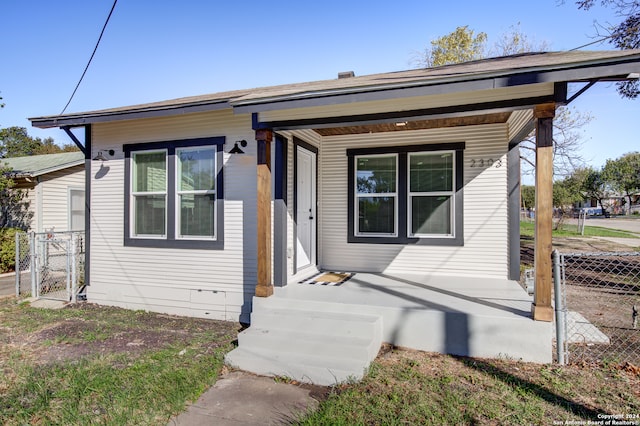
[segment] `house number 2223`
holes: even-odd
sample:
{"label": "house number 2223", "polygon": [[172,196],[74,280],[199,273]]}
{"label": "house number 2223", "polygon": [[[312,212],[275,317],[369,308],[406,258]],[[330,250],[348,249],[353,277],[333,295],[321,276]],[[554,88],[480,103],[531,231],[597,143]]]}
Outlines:
{"label": "house number 2223", "polygon": [[502,166],[502,159],[495,160],[490,158],[488,159],[470,159],[471,163],[470,167],[472,168],[477,167],[489,167],[494,166],[498,168]]}

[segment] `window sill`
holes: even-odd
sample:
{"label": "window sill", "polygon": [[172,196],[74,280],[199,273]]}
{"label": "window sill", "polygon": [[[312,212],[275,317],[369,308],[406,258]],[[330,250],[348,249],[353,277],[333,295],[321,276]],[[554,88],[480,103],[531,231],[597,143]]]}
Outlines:
{"label": "window sill", "polygon": [[464,241],[462,237],[426,237],[422,238],[412,237],[374,237],[352,236],[348,236],[348,243],[365,244],[387,244],[410,245],[441,246],[464,246]]}

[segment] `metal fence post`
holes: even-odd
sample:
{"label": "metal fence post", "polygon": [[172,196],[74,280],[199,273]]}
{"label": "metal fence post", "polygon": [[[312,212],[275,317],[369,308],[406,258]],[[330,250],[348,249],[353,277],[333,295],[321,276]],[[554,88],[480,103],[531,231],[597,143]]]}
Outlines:
{"label": "metal fence post", "polygon": [[76,235],[71,234],[71,240],[70,244],[71,244],[69,256],[71,257],[71,274],[72,296],[72,302],[75,303],[77,302],[77,274],[76,267],[77,269],[76,260],[76,256],[77,244]]}
{"label": "metal fence post", "polygon": [[66,240],[64,245],[66,249],[66,284],[67,296],[66,300],[69,301],[72,299],[72,284],[71,280],[72,276],[71,267],[72,263],[70,253],[70,240]]}
{"label": "metal fence post", "polygon": [[554,288],[555,310],[556,332],[556,351],[558,363],[561,365],[566,365],[565,342],[566,338],[565,333],[565,315],[566,311],[563,303],[560,260],[560,254],[558,250],[554,250],[552,255],[553,257],[553,270]]}
{"label": "metal fence post", "polygon": [[19,298],[20,294],[20,272],[21,274],[20,267],[20,232],[16,232],[15,237],[15,268],[14,266],[15,274],[16,298]]}
{"label": "metal fence post", "polygon": [[35,232],[31,232],[29,235],[30,247],[30,253],[31,285],[31,297],[37,297],[37,264],[36,243],[36,239]]}

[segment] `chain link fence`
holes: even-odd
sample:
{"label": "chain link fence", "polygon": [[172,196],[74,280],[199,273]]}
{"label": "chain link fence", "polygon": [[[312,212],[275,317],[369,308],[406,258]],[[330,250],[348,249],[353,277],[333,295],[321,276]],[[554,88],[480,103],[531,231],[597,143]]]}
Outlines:
{"label": "chain link fence", "polygon": [[615,364],[628,362],[635,365],[640,365],[640,318],[638,318],[640,306],[640,253],[597,253],[563,253],[554,256],[554,270],[560,280],[560,294],[556,295],[556,308],[562,315],[558,331],[559,335],[558,342],[563,343],[565,359],[559,362],[580,363]]}
{"label": "chain link fence", "polygon": [[16,238],[16,293],[18,297],[34,297],[68,301],[75,301],[83,296],[82,292],[84,288],[84,232],[46,232],[44,233],[17,233]]}
{"label": "chain link fence", "polygon": [[35,234],[30,234],[22,232],[17,232],[15,236],[16,240],[16,257],[15,261],[16,281],[16,295],[19,297],[32,297],[35,293],[35,288],[31,285],[36,283],[32,282],[31,267],[32,263],[31,244],[30,239]]}

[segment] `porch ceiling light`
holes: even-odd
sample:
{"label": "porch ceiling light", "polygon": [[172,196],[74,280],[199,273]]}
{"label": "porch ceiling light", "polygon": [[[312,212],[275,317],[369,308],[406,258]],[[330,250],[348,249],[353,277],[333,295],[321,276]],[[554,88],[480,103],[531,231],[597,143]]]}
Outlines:
{"label": "porch ceiling light", "polygon": [[229,151],[229,154],[244,154],[244,152],[238,145],[239,143],[242,147],[246,147],[247,145],[247,141],[245,140],[239,140],[241,141],[237,141],[234,143],[234,147]]}

